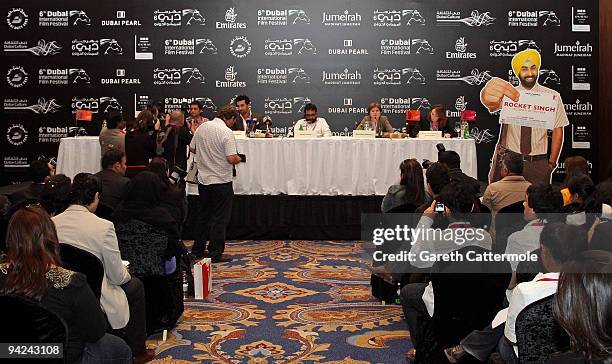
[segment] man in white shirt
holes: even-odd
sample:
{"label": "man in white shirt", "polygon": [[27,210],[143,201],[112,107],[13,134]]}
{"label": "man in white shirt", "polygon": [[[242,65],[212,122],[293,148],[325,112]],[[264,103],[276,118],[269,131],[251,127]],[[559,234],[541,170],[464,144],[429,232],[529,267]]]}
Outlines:
{"label": "man in white shirt", "polygon": [[230,128],[235,123],[239,116],[235,107],[231,105],[226,105],[219,110],[219,117],[202,124],[196,131],[190,145],[191,152],[195,154],[195,158],[198,171],[198,191],[203,211],[199,214],[198,230],[191,253],[197,260],[205,255],[206,243],[209,240],[207,256],[214,262],[228,262],[232,260],[230,256],[223,254],[225,247],[226,228],[231,216],[233,195],[232,176],[233,167],[241,162],[241,156],[238,155],[235,138]]}
{"label": "man in white shirt", "polygon": [[317,116],[317,109],[316,105],[312,103],[307,103],[304,108],[304,118],[297,121],[294,127],[294,130],[310,130],[315,132],[317,137],[331,137],[332,133],[329,126],[327,122],[324,118]]}
{"label": "man in white shirt", "polygon": [[532,281],[521,283],[513,290],[508,308],[500,311],[496,316],[492,324],[483,330],[474,331],[465,337],[458,345],[445,349],[445,353],[450,363],[456,363],[462,359],[466,353],[482,361],[486,361],[491,352],[499,346],[499,350],[505,362],[509,364],[516,363],[518,352],[516,345],[516,337],[515,324],[519,313],[532,303],[552,295],[556,292],[559,273],[563,264],[569,261],[582,252],[588,250],[588,243],[586,231],[579,227],[554,222],[545,225],[540,236],[541,259],[544,267],[548,273],[540,272]]}
{"label": "man in white shirt", "polygon": [[80,173],[75,176],[69,196],[70,205],[63,213],[56,215],[52,219],[56,227],[59,243],[71,245],[95,255],[102,262],[105,272],[102,283],[100,303],[112,328],[117,329],[125,328],[125,339],[135,356],[146,355],[145,341],[146,337],[146,312],[144,286],[138,278],[132,277],[122,262],[114,227],[112,222],[97,217],[94,213],[98,205],[102,186],[100,180],[88,173]]}

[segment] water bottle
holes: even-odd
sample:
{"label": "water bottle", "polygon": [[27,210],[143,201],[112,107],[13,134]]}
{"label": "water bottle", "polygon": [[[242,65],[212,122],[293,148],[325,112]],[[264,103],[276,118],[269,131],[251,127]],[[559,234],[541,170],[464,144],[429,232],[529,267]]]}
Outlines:
{"label": "water bottle", "polygon": [[469,123],[467,121],[463,120],[462,123],[462,138],[465,139],[470,139]]}
{"label": "water bottle", "polygon": [[396,284],[397,288],[396,292],[395,303],[397,305],[401,305],[401,282],[397,282]]}
{"label": "water bottle", "polygon": [[370,125],[368,121],[365,121],[364,128],[364,130],[368,131],[372,129],[371,128]]}
{"label": "water bottle", "polygon": [[187,276],[185,271],[183,271],[182,274],[182,283],[183,297],[185,301],[188,297],[188,283]]}

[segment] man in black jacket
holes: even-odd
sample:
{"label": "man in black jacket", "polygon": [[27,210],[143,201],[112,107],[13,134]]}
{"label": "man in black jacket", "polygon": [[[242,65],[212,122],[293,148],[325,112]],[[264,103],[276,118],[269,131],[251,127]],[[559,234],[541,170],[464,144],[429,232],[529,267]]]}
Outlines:
{"label": "man in black jacket", "polygon": [[[255,130],[257,129],[264,130],[266,127],[262,116],[253,112],[251,108],[251,101],[247,95],[238,95],[235,100],[234,103],[241,117],[239,117],[231,128],[231,129],[235,131],[242,130],[247,130],[248,127],[251,130]],[[252,126],[249,124],[252,123]]]}
{"label": "man in black jacket", "polygon": [[108,207],[114,210],[123,199],[127,183],[131,180],[124,176],[127,168],[126,163],[126,158],[125,153],[118,149],[109,149],[103,156],[101,162],[103,170],[93,175],[100,180],[102,185],[101,202],[104,206]]}
{"label": "man in black jacket", "polygon": [[474,193],[477,197],[481,197],[480,188],[480,183],[476,179],[469,176],[462,172],[460,165],[460,157],[458,153],[454,151],[441,151],[438,155],[438,162],[445,164],[449,169],[449,174],[451,181],[462,182],[470,185],[473,189]]}

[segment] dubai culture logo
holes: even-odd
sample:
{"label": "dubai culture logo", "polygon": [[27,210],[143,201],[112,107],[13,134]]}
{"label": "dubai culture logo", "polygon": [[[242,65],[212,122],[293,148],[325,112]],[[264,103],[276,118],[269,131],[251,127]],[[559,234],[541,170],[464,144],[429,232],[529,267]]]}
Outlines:
{"label": "dubai culture logo", "polygon": [[4,110],[26,111],[30,111],[37,114],[48,114],[57,112],[62,107],[58,104],[57,104],[55,99],[46,100],[44,97],[40,97],[35,105],[28,105],[27,100],[15,100],[9,99],[5,101]]}
{"label": "dubai culture logo", "polygon": [[489,71],[485,71],[481,72],[475,68],[471,70],[470,75],[466,76],[461,76],[461,71],[451,70],[438,70],[436,73],[437,81],[458,81],[463,82],[469,85],[482,85],[489,81],[492,77]]}
{"label": "dubai culture logo", "polygon": [[40,39],[36,46],[28,47],[28,41],[4,41],[4,52],[28,52],[34,55],[39,56],[47,56],[54,55],[60,52],[62,48],[56,41],[52,41],[48,42],[43,39]]}
{"label": "dubai culture logo", "polygon": [[436,12],[436,23],[439,25],[449,25],[458,26],[462,24],[472,27],[480,27],[493,25],[495,18],[490,15],[490,12],[484,12],[482,13],[477,10],[472,11],[469,17],[461,17],[461,11],[454,11],[442,10]]}

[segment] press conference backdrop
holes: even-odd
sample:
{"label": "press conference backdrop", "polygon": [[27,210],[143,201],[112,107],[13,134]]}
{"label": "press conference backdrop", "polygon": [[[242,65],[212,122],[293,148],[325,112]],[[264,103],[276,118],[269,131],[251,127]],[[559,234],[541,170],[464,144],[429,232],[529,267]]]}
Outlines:
{"label": "press conference backdrop", "polygon": [[[445,104],[449,118],[458,118],[462,109],[476,109],[478,118],[471,126],[472,136],[478,144],[479,178],[485,181],[499,129],[497,115],[490,115],[479,101],[479,92],[489,78],[496,76],[518,84],[509,66],[512,55],[529,47],[541,51],[542,61],[539,82],[560,92],[572,126],[567,127],[562,157],[579,153],[593,163],[595,142],[592,126],[596,122],[598,29],[597,1],[518,1],[494,2],[489,0],[363,1],[310,0],[306,1],[104,1],[100,2],[64,1],[52,2],[5,0],[0,5],[0,13],[6,17],[2,23],[2,124],[3,175],[14,182],[23,178],[24,167],[37,157],[56,155],[60,138],[76,133],[98,135],[106,111],[120,110],[129,118],[151,101],[162,101],[167,112],[195,99],[202,100],[206,116],[211,117],[219,107],[232,101],[238,93],[250,95],[254,111],[272,116],[276,134],[283,134],[293,121],[302,117],[304,105],[310,101],[318,105],[319,115],[327,119],[335,135],[350,135],[354,123],[365,115],[368,102],[381,102],[383,111],[397,129],[403,127],[405,109],[427,110],[435,103]],[[74,123],[75,109],[93,110],[95,121]]]}

